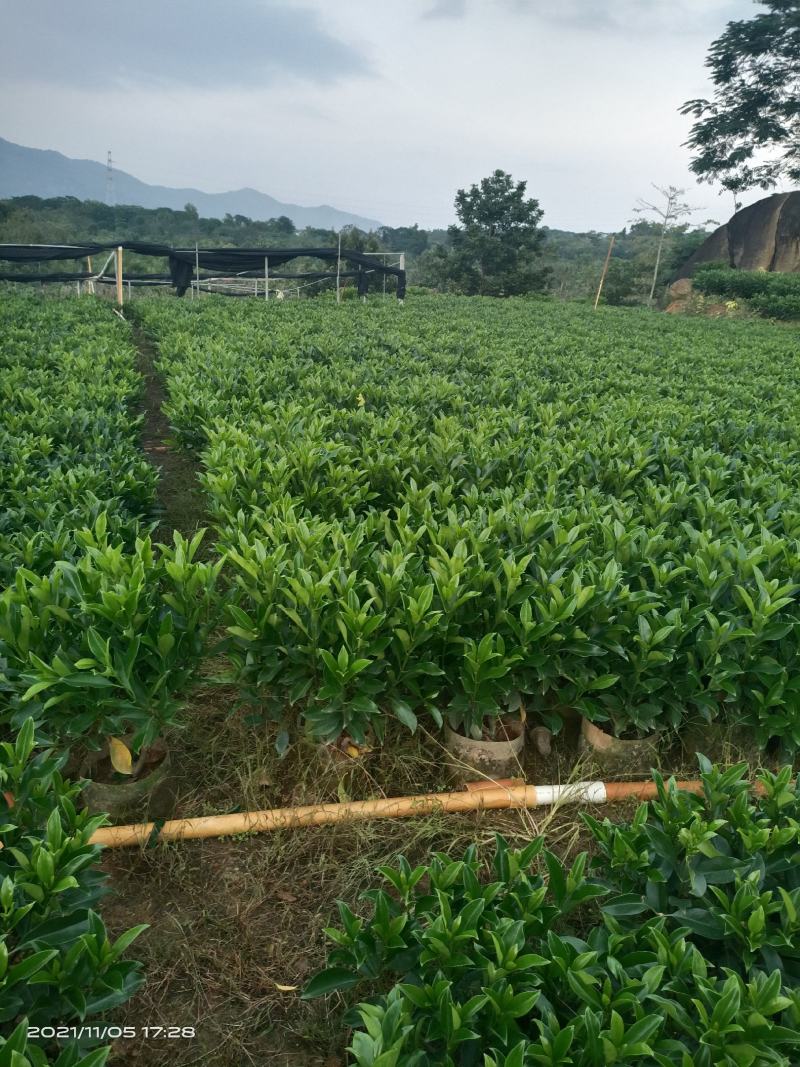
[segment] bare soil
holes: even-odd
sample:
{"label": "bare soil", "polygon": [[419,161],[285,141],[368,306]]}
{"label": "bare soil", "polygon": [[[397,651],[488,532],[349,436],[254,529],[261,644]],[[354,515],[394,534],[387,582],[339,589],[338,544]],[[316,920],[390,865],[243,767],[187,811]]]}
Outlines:
{"label": "bare soil", "polygon": [[157,488],[157,512],[159,523],[154,539],[171,543],[174,529],[188,538],[206,523],[205,499],[198,481],[199,465],[197,458],[176,447],[168,420],[163,410],[166,395],[162,381],[155,367],[155,350],[148,336],[133,321],[132,330],[138,353],[137,368],[144,378],[144,392],[140,409],[143,416],[141,435],[142,448],[148,459],[159,471],[159,480]]}

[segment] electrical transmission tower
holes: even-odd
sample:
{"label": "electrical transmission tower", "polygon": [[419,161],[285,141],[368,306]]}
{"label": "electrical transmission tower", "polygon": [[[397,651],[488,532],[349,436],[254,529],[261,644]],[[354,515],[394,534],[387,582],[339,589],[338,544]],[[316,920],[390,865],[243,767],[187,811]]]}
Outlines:
{"label": "electrical transmission tower", "polygon": [[111,150],[109,150],[107,156],[106,179],[106,184],[105,197],[107,205],[114,205],[113,163]]}

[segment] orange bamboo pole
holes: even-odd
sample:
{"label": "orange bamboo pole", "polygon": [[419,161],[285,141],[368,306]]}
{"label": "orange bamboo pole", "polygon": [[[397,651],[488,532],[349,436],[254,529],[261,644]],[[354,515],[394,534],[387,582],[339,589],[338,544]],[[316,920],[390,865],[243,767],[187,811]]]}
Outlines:
{"label": "orange bamboo pole", "polygon": [[[650,800],[658,794],[655,782],[609,782],[593,781],[541,786],[520,784],[519,780],[472,782],[461,791],[394,798],[385,798],[354,802],[321,804],[167,821],[158,829],[155,822],[101,828],[92,835],[91,843],[111,847],[128,847],[145,844],[156,831],[159,840],[169,841],[207,838],[385,818],[405,818],[441,812],[458,813],[482,810],[533,808],[562,802],[596,804],[632,799]],[[679,790],[701,794],[704,788],[699,780],[677,781]],[[755,789],[763,793],[763,788],[756,784]]]}

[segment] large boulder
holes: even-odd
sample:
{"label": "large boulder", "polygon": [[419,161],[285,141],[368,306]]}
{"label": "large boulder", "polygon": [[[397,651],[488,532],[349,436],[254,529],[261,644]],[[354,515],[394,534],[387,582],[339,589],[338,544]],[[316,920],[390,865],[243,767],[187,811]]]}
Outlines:
{"label": "large boulder", "polygon": [[714,231],[698,250],[685,262],[676,274],[676,278],[691,277],[697,267],[707,262],[724,262],[739,269],[790,272],[800,272],[800,190],[788,193],[774,194],[740,210],[725,224]]}

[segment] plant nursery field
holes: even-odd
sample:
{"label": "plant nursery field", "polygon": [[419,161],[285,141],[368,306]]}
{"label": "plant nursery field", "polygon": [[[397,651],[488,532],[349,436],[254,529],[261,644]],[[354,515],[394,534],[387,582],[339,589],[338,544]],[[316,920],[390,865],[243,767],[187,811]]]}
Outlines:
{"label": "plant nursery field", "polygon": [[[793,770],[800,747],[800,351],[797,331],[760,321],[684,318],[527,299],[423,298],[396,301],[135,300],[122,320],[97,299],[42,300],[3,296],[0,305],[0,1036],[0,1067],[196,1064],[344,1067],[600,1067],[604,1064],[753,1067],[800,1064],[800,797]],[[443,792],[482,775],[463,754],[517,737],[512,774],[545,785],[579,779],[657,778],[650,804],[424,816],[102,851],[89,840],[104,818],[120,823]],[[701,778],[696,796],[666,778]],[[82,1032],[106,1024],[133,1032]]]}

